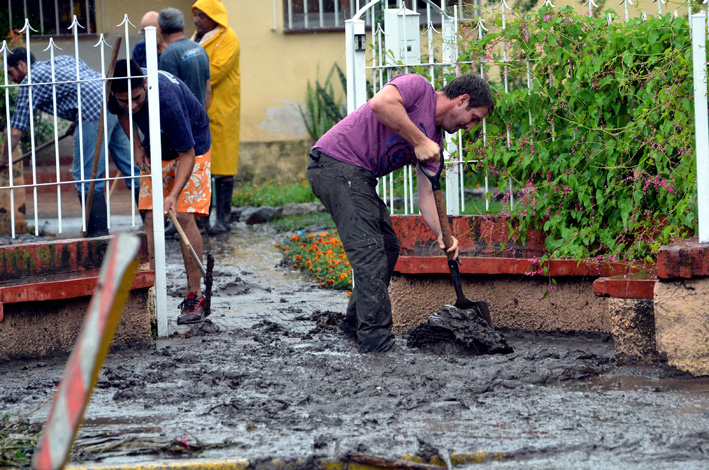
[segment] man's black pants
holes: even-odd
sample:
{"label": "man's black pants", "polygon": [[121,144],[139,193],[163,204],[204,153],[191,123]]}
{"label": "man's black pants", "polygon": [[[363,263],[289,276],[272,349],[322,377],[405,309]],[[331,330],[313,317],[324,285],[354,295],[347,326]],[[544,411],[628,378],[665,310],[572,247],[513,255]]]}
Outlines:
{"label": "man's black pants", "polygon": [[315,195],[320,199],[334,220],[353,271],[354,279],[354,288],[348,305],[346,321],[356,326],[360,352],[386,352],[393,347],[391,302],[388,293],[388,287],[399,253],[399,243],[386,206],[376,193],[377,180],[369,171],[352,165],[340,162],[317,151],[313,151],[308,169],[308,177]]}

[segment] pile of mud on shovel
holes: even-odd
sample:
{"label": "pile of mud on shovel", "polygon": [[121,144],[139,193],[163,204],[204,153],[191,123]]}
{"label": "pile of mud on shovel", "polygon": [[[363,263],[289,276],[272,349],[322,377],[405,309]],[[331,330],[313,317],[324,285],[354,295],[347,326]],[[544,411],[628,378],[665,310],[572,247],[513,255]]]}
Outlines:
{"label": "pile of mud on shovel", "polygon": [[445,305],[430,317],[427,321],[409,330],[408,335],[407,346],[429,352],[440,354],[480,355],[493,354],[508,354],[514,351],[507,343],[506,339],[487,322],[476,308],[461,309],[451,305]]}

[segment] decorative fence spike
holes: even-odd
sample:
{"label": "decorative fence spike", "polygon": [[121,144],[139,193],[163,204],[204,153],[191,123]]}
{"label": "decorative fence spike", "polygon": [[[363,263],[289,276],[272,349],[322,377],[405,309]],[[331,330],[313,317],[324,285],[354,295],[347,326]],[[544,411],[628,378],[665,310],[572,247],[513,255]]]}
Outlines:
{"label": "decorative fence spike", "polygon": [[73,15],[73,19],[72,24],[65,29],[70,30],[76,27],[78,28],[85,29],[87,29],[82,25],[80,24],[76,15]]}
{"label": "decorative fence spike", "polygon": [[125,14],[123,19],[122,22],[115,26],[119,27],[125,25],[123,24],[127,24],[133,27],[134,28],[136,27],[129,19],[127,14]]}
{"label": "decorative fence spike", "polygon": [[63,49],[57,45],[52,37],[50,37],[48,42],[48,46],[43,50],[45,52],[49,50],[57,50],[62,51]]}
{"label": "decorative fence spike", "polygon": [[112,48],[112,46],[108,43],[105,40],[104,35],[105,34],[101,33],[99,39],[97,43],[93,45],[93,47],[106,46],[110,48]]}
{"label": "decorative fence spike", "polygon": [[25,22],[22,28],[18,31],[20,34],[25,33],[29,30],[34,32],[37,33],[38,31],[34,29],[31,25],[29,21],[29,19],[25,19]]}

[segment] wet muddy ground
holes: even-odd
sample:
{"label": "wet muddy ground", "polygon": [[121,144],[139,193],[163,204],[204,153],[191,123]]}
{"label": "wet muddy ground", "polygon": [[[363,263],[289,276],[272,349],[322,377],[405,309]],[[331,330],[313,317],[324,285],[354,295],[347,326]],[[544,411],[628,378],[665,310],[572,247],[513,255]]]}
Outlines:
{"label": "wet muddy ground", "polygon": [[[388,354],[359,355],[356,345],[334,327],[347,302],[346,293],[320,289],[280,263],[280,254],[267,227],[240,227],[229,235],[210,238],[207,245],[215,257],[213,314],[204,324],[191,327],[174,324],[184,282],[177,242],[168,243],[168,276],[171,337],[157,341],[150,351],[113,351],[106,361],[80,431],[73,464],[122,464],[168,458],[247,458],[255,468],[266,468],[272,458],[290,462],[297,468],[318,468],[318,458],[345,460],[351,453],[393,459],[412,454],[424,457],[468,456],[454,468],[625,469],[705,469],[709,460],[709,379],[690,379],[660,366],[616,368],[611,339],[602,335],[551,335],[505,330],[512,354],[487,356],[442,355],[406,347],[406,338],[397,338],[401,351]],[[49,410],[49,400],[60,378],[65,357],[0,364],[0,412],[41,424]]]}

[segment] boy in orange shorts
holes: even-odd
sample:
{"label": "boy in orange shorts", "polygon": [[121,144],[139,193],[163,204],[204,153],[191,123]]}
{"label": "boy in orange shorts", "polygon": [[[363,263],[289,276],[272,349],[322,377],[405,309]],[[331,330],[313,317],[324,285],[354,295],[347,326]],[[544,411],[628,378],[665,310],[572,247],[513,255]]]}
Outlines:
{"label": "boy in orange shorts", "polygon": [[[170,74],[161,72],[158,76],[161,131],[164,216],[173,211],[196,253],[201,259],[203,244],[194,216],[208,216],[211,197],[211,183],[210,162],[211,138],[208,115],[203,107],[184,83]],[[134,139],[135,162],[146,175],[150,173],[149,127],[146,72],[133,61],[118,60],[115,67],[113,83],[108,105],[109,112],[116,114],[126,133],[130,135],[128,112],[130,105],[134,124],[145,135],[142,144],[138,138]],[[181,312],[177,320],[178,325],[202,322],[205,316],[205,299],[201,291],[201,273],[187,246],[182,243],[182,251],[188,283],[188,290],[185,300],[180,304]],[[147,234],[151,265],[154,269],[154,254],[152,197],[151,179],[143,177],[141,181],[139,209],[146,212],[144,227]]]}

